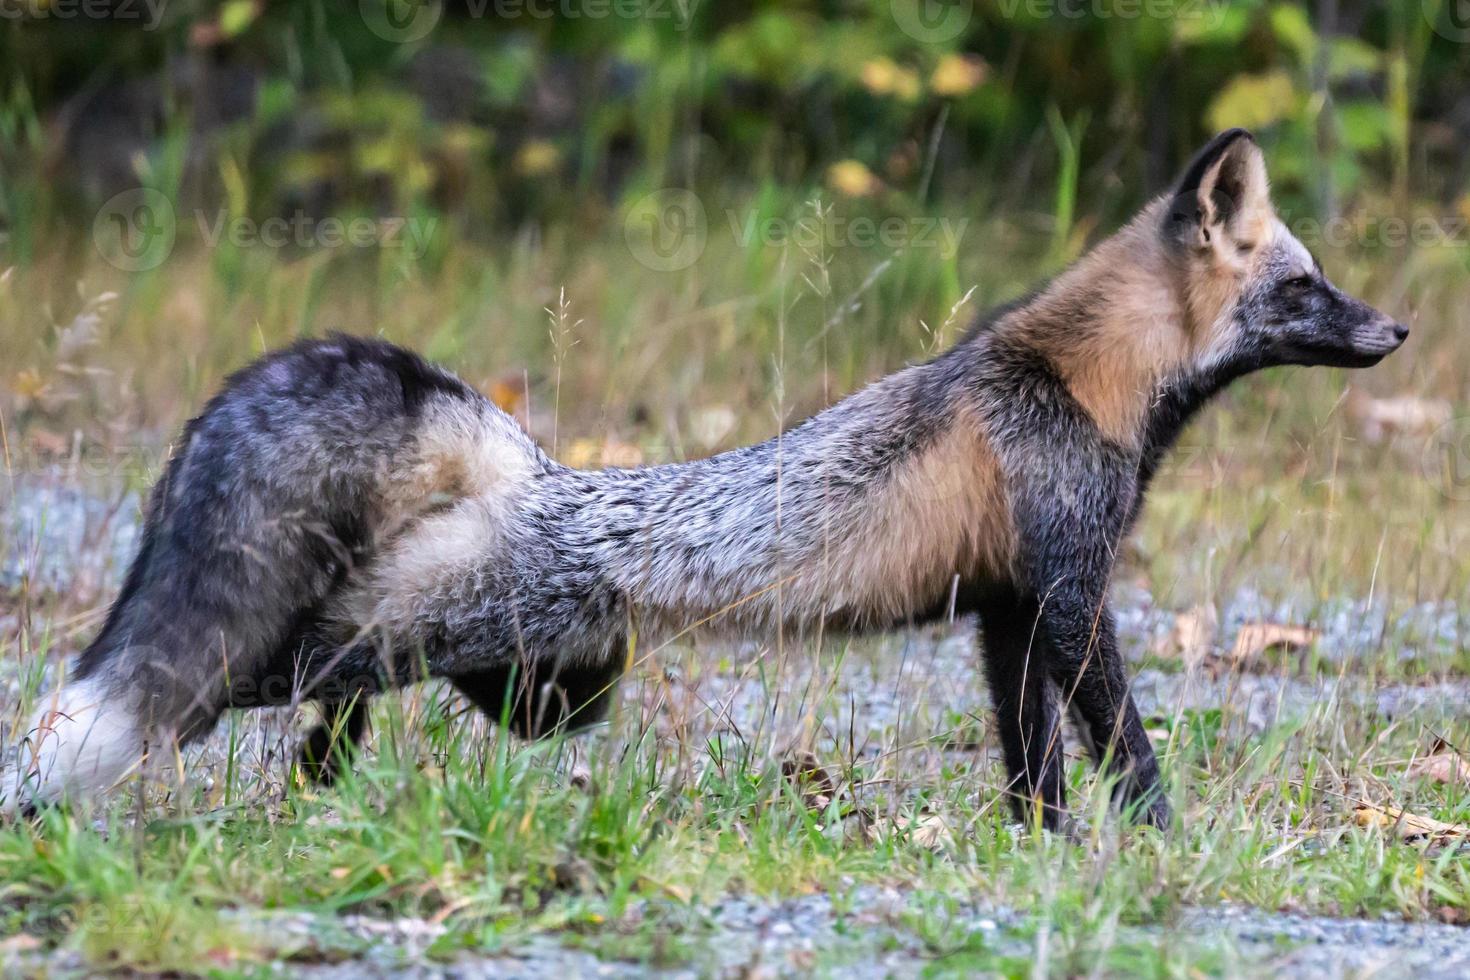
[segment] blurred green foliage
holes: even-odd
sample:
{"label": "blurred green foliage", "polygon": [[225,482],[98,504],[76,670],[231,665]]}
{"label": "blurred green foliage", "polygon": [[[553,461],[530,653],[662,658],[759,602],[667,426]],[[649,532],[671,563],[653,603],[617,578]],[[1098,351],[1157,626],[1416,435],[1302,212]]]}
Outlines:
{"label": "blurred green foliage", "polygon": [[83,224],[108,195],[139,184],[239,214],[432,213],[472,237],[551,220],[590,224],[624,200],[663,186],[770,188],[797,202],[819,187],[878,199],[878,211],[906,213],[939,198],[1054,217],[1056,250],[1065,254],[1076,221],[1113,222],[1155,189],[1212,129],[1250,125],[1269,147],[1279,200],[1323,216],[1345,212],[1364,194],[1458,206],[1470,169],[1470,24],[1457,17],[1464,0],[1323,0],[1311,6],[1268,0],[771,0],[736,5],[699,0],[372,0],[267,4],[264,0],[0,0],[0,217],[11,259],[23,261],[57,222]]}

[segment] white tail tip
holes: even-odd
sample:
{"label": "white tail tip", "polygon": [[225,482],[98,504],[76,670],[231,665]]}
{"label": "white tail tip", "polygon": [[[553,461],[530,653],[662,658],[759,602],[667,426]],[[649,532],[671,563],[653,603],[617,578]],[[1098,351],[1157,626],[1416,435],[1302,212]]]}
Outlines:
{"label": "white tail tip", "polygon": [[109,694],[95,678],[65,685],[48,695],[32,717],[11,767],[0,773],[0,813],[13,814],[24,806],[93,797],[108,790],[137,766],[144,753],[144,734],[122,697]]}

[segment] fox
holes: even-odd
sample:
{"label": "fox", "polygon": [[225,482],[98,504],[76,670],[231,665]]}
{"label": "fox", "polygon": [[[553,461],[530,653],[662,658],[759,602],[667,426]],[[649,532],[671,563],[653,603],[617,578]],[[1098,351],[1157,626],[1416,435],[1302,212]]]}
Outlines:
{"label": "fox", "polygon": [[1263,153],[1251,133],[1233,128],[1207,142],[1164,193],[1033,294],[982,316],[948,350],[872,383],[768,441],[700,459],[632,468],[577,470],[556,462],[507,414],[456,376],[387,341],[335,334],[272,353],[234,374],[185,429],[145,507],[142,541],[101,630],[35,713],[1,788],[11,813],[103,794],[158,749],[203,738],[227,709],[317,701],[323,717],[299,750],[301,768],[328,784],[349,764],[373,696],[431,678],[445,679],[493,719],[527,740],[583,729],[604,718],[634,642],[700,628],[769,636],[774,630],[871,632],[960,615],[974,621],[1015,816],[1053,831],[1066,828],[1062,720],[1068,713],[1125,818],[1168,830],[1173,817],[1160,769],[1131,693],[1108,599],[1113,566],[1165,455],[1200,409],[1236,378],[1275,365],[1370,367],[1405,343],[1408,327],[1338,289],[1274,211]]}

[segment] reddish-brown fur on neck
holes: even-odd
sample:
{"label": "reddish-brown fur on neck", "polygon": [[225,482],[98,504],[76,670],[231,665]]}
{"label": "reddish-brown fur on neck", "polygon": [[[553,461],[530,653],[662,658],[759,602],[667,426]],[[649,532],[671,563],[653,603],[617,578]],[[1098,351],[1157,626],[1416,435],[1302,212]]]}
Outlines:
{"label": "reddish-brown fur on neck", "polygon": [[1001,321],[996,329],[1040,350],[1056,367],[1071,392],[1106,437],[1117,444],[1136,447],[1143,437],[1146,416],[1163,380],[1207,358],[1227,340],[1234,310],[1249,276],[1277,230],[1259,151],[1252,142],[1243,141],[1233,164],[1244,196],[1229,216],[1215,213],[1209,203],[1222,163],[1208,171],[1199,191],[1203,221],[1198,238],[1181,244],[1168,241],[1162,232],[1166,199],[1157,199],[1124,227],[1059,276],[1042,294]]}

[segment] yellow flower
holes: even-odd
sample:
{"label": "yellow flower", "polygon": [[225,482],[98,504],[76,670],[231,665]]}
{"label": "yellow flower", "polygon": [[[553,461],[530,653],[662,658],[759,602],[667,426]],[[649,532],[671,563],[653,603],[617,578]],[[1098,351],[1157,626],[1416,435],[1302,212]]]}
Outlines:
{"label": "yellow flower", "polygon": [[560,162],[560,153],[556,146],[545,140],[532,139],[526,142],[518,151],[514,163],[514,167],[517,173],[526,177],[535,177],[544,175],[554,170]]}
{"label": "yellow flower", "polygon": [[31,399],[39,397],[45,393],[47,384],[35,369],[26,369],[16,375],[14,381],[14,391],[20,398]]}
{"label": "yellow flower", "polygon": [[861,82],[874,95],[892,95],[904,100],[913,100],[919,95],[920,87],[919,78],[913,70],[899,65],[886,56],[867,61],[861,69]]}
{"label": "yellow flower", "polygon": [[946,54],[941,59],[933,71],[930,81],[930,88],[935,94],[945,97],[961,96],[969,93],[983,83],[988,75],[988,67],[981,57],[970,55]]}
{"label": "yellow flower", "polygon": [[881,182],[866,165],[859,161],[849,159],[832,164],[827,171],[827,183],[836,192],[848,197],[866,197],[874,194],[881,189]]}
{"label": "yellow flower", "polygon": [[893,92],[898,69],[897,64],[887,57],[881,57],[863,64],[861,71],[862,84],[871,92],[880,95],[885,95]]}

